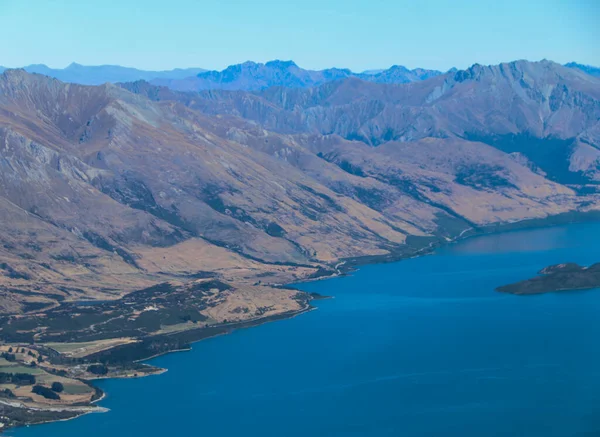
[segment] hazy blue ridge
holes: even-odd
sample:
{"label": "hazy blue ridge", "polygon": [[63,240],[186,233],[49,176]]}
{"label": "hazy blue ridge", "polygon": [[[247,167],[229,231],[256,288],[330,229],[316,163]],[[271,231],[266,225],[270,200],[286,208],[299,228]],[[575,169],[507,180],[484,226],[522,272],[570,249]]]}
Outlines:
{"label": "hazy blue ridge", "polygon": [[[149,71],[115,65],[86,66],[75,63],[73,63],[63,69],[57,69],[51,68],[43,64],[34,64],[23,67],[24,70],[30,73],[38,73],[58,79],[64,82],[76,83],[86,85],[97,85],[105,83],[128,82],[140,80],[150,81],[157,78],[181,79],[186,77],[193,76],[205,70],[200,68],[175,69],[166,71]],[[0,73],[6,69],[6,67],[0,67]]]}
{"label": "hazy blue ridge", "polygon": [[567,66],[565,67],[578,69],[584,72],[593,76],[600,77],[600,68],[592,66],[580,64],[575,62],[571,62],[564,65]]}
{"label": "hazy blue ridge", "polygon": [[[144,80],[156,85],[166,86],[175,90],[186,91],[196,91],[214,89],[245,90],[249,91],[265,89],[274,86],[293,88],[306,88],[341,79],[353,77],[366,81],[377,83],[400,84],[421,81],[443,74],[443,71],[418,68],[410,69],[401,65],[395,65],[387,69],[375,69],[357,73],[348,69],[332,68],[321,70],[310,70],[301,68],[292,61],[273,60],[263,64],[250,61],[232,65],[220,71],[197,68],[180,68],[162,71],[152,71],[114,65],[86,66],[74,63],[63,69],[51,68],[43,64],[32,64],[21,68],[28,72],[46,75],[67,82],[88,85],[98,85],[104,83],[129,82]],[[577,69],[593,76],[600,77],[600,68],[581,64],[574,62],[570,62],[564,65],[569,68]],[[8,68],[0,66],[0,74]],[[449,72],[457,70],[452,68]]]}
{"label": "hazy blue ridge", "polygon": [[442,74],[442,71],[417,68],[412,70],[400,65],[396,65],[384,70],[372,70],[361,73],[355,73],[348,69],[338,68],[332,68],[321,70],[308,70],[300,67],[292,61],[275,60],[263,64],[250,61],[239,64],[232,65],[221,71],[214,70],[199,73],[196,77],[191,77],[183,79],[167,79],[161,78],[153,80],[152,84],[165,86],[180,91],[197,91],[214,89],[254,91],[276,86],[292,88],[306,88],[341,79],[352,77],[371,82],[380,83],[408,83],[427,79]]}

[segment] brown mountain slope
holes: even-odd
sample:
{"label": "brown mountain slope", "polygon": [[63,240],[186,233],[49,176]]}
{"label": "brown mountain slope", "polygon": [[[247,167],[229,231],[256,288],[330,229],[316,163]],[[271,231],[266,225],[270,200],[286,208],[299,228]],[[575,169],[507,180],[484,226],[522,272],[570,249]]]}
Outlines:
{"label": "brown mountain slope", "polygon": [[[0,78],[0,283],[5,311],[27,310],[26,300],[99,298],[112,297],[159,282],[187,280],[202,271],[239,284],[286,282],[312,275],[320,267],[330,268],[342,258],[408,252],[441,238],[453,238],[470,227],[546,216],[568,211],[600,208],[597,194],[584,194],[579,183],[570,188],[547,170],[555,167],[532,162],[526,153],[507,153],[491,140],[506,134],[555,135],[561,139],[595,141],[594,120],[598,87],[581,79],[580,84],[569,75],[568,96],[557,103],[517,118],[517,109],[504,113],[507,90],[501,66],[496,80],[477,78],[474,67],[472,78],[443,76],[403,87],[350,81],[332,83],[310,90],[269,89],[259,94],[217,92],[179,93],[142,83],[89,87],[70,84],[20,71],[6,71]],[[593,153],[574,156],[558,156],[560,171],[575,163],[594,169]],[[547,85],[558,76],[549,73],[529,86],[552,96],[559,85]],[[380,134],[393,127],[411,134]],[[542,132],[534,114],[545,114]],[[499,100],[484,97],[488,91],[503,97]],[[481,98],[489,103],[487,109],[478,107]],[[526,100],[513,90],[513,101]],[[488,123],[495,112],[499,123]],[[365,140],[378,132],[378,141]]]}

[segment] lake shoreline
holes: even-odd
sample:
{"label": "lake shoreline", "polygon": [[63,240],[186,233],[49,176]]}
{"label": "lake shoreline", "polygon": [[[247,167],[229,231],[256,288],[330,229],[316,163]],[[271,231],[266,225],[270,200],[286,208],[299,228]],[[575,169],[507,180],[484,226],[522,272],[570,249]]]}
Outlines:
{"label": "lake shoreline", "polygon": [[[191,351],[193,344],[211,338],[227,335],[237,330],[255,327],[268,323],[292,318],[317,309],[317,308],[309,304],[301,309],[252,320],[222,325],[216,328],[221,328],[219,332],[206,335],[200,332],[207,328],[199,328],[181,333],[190,335],[199,334],[197,339],[190,341],[189,347],[176,350],[169,350],[134,361],[148,367],[151,371],[133,376],[108,376],[84,380],[100,394],[98,398],[92,401],[90,406],[72,407],[65,406],[60,411],[70,416],[53,418],[47,416],[59,410],[55,407],[30,407],[22,403],[20,406],[13,405],[0,401],[0,407],[11,407],[30,416],[30,421],[14,426],[6,426],[0,429],[0,433],[9,430],[25,426],[26,427],[70,420],[92,413],[103,413],[111,411],[104,407],[92,405],[105,399],[107,394],[92,383],[98,380],[141,378],[158,375],[168,372],[168,369],[149,365],[144,362],[169,354]],[[43,419],[35,416],[43,415]],[[330,297],[322,297],[326,299]]]}
{"label": "lake shoreline", "polygon": [[284,286],[289,286],[343,276],[363,266],[377,264],[386,264],[433,254],[437,249],[462,242],[472,238],[531,229],[542,229],[571,224],[600,222],[600,210],[592,210],[590,211],[576,211],[559,214],[540,219],[527,219],[506,223],[501,223],[466,229],[452,239],[437,239],[426,244],[413,247],[402,247],[387,254],[345,258],[338,260],[334,266],[335,274],[325,274],[305,280],[284,284]]}
{"label": "lake shoreline", "polygon": [[[567,213],[549,217],[545,219],[529,219],[517,222],[486,226],[481,228],[464,230],[455,238],[451,240],[437,240],[426,246],[410,250],[378,256],[349,258],[337,261],[335,267],[336,273],[312,278],[307,280],[285,284],[285,287],[298,285],[302,283],[327,279],[347,275],[361,266],[373,264],[391,263],[431,254],[441,247],[453,244],[475,237],[528,229],[539,229],[575,223],[594,222],[600,221],[600,211]],[[167,335],[172,338],[180,336],[190,347],[162,351],[154,355],[143,357],[133,361],[155,369],[156,371],[138,375],[133,377],[143,377],[163,373],[169,370],[156,367],[144,363],[154,358],[179,351],[190,351],[193,344],[206,339],[228,334],[237,330],[254,327],[275,321],[288,319],[316,309],[310,302],[316,300],[329,298],[329,296],[312,296],[301,309],[241,322],[229,323],[208,328],[203,327]],[[64,420],[70,420],[94,411],[82,411],[72,417],[66,418],[46,419],[42,422],[32,423],[25,425],[41,424]],[[102,353],[112,352],[131,345],[114,347]],[[126,377],[112,376],[100,379],[122,379]],[[94,402],[102,400],[106,394],[102,393],[102,397]],[[89,384],[93,386],[93,380],[88,380]],[[6,427],[0,431],[4,431],[12,427]],[[99,407],[97,412],[101,412]]]}

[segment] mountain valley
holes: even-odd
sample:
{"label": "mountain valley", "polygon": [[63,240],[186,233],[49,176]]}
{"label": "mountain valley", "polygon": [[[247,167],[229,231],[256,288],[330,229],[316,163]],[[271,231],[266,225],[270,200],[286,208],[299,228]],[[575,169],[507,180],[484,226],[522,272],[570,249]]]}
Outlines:
{"label": "mountain valley", "polygon": [[[425,253],[460,238],[501,229],[600,216],[600,78],[548,61],[518,61],[494,66],[478,65],[446,73],[396,69],[396,80],[390,70],[353,76],[344,70],[308,73],[289,63],[283,67],[299,70],[282,81],[288,86],[268,86],[283,79],[251,64],[228,86],[212,89],[207,82],[225,80],[214,72],[200,73],[190,87],[145,80],[90,86],[66,82],[21,70],[5,70],[0,76],[0,324],[10,368],[36,365],[43,378],[79,387],[101,369],[102,375],[130,377],[159,372],[136,361],[189,346],[192,341],[308,311],[318,296],[295,290],[289,284],[341,274],[362,263],[395,260]],[[10,410],[10,426],[46,420],[49,411],[61,411],[56,417],[71,417],[91,411],[98,394],[87,384],[85,407],[38,396],[18,407],[10,397],[0,403]],[[18,408],[30,408],[36,419],[24,420]],[[24,344],[31,345],[30,353],[10,354]],[[398,79],[400,73],[412,75],[410,79]]]}

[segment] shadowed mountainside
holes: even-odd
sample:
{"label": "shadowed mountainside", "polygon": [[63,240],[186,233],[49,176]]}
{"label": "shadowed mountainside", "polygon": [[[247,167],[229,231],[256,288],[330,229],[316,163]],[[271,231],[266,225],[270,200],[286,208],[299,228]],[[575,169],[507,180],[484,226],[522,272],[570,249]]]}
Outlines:
{"label": "shadowed mountainside", "polygon": [[[266,129],[288,134],[304,133],[339,136],[352,141],[356,140],[374,146],[393,141],[410,142],[431,138],[442,140],[453,137],[482,142],[509,154],[539,173],[548,175],[550,179],[566,184],[581,184],[600,181],[598,169],[600,134],[598,101],[600,97],[599,79],[549,61],[534,62],[518,61],[496,66],[475,65],[468,69],[437,76],[428,80],[401,85],[368,83],[357,79],[338,80],[310,89],[294,89],[275,87],[253,93],[215,90],[201,92],[196,95],[170,93],[166,90],[147,88],[145,93],[155,98],[173,99],[211,115],[227,113],[257,122]],[[141,85],[127,85],[131,90]]]}
{"label": "shadowed mountainside", "polygon": [[0,258],[0,302],[4,311],[25,311],[43,303],[94,298],[111,298],[161,282],[186,281],[205,273],[235,284],[278,284],[333,271],[333,266],[345,258],[410,254],[431,243],[454,238],[471,228],[600,208],[596,185],[598,181],[600,86],[598,79],[550,62],[519,62],[488,67],[479,66],[404,85],[377,84],[350,78],[307,89],[272,88],[254,93],[234,91],[177,92],[141,81],[118,85],[80,86],[12,69],[0,76]]}
{"label": "shadowed mountainside", "polygon": [[600,77],[600,68],[588,65],[585,65],[574,62],[570,62],[570,63],[565,64],[566,67],[579,69],[580,70],[584,72],[593,76]]}

